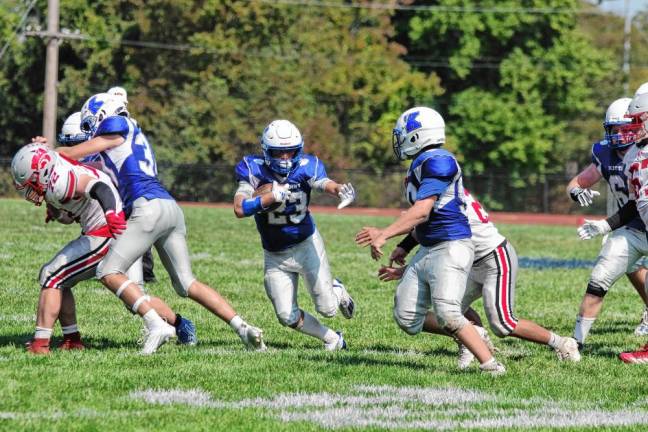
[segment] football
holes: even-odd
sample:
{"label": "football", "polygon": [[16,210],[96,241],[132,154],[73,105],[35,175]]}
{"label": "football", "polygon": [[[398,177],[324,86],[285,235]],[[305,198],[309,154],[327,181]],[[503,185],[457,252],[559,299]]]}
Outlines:
{"label": "football", "polygon": [[[253,197],[261,196],[267,194],[271,194],[273,185],[272,183],[267,183],[258,187],[253,193]],[[284,203],[272,203],[268,208],[263,211],[265,212],[269,212],[277,210]]]}

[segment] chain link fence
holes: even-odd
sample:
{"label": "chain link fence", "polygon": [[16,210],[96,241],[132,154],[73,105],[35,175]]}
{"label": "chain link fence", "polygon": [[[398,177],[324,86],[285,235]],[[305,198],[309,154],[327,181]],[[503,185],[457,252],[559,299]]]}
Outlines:
{"label": "chain link fence", "polygon": [[[565,195],[565,187],[570,178],[565,175],[530,176],[524,179],[514,179],[506,175],[493,173],[488,175],[464,175],[464,184],[482,203],[488,210],[513,212],[606,214],[607,187],[602,182],[598,188],[602,196],[591,206],[582,210]],[[208,202],[231,202],[237,185],[234,179],[234,166],[222,164],[184,164],[162,163],[158,165],[159,177],[175,198],[181,201]],[[376,173],[365,170],[339,170],[329,166],[328,171],[329,177],[339,182],[352,182],[358,194],[356,206],[387,208],[408,207],[404,195],[404,182],[405,170],[392,170]],[[12,181],[10,170],[10,159],[0,159],[0,197],[17,197]],[[332,205],[337,203],[337,199],[324,194],[315,193],[312,197],[312,203],[322,205]]]}

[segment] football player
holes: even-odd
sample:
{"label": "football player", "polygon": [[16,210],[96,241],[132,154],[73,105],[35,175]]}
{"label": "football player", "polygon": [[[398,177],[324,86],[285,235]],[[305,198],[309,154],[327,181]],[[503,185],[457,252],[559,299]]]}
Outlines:
{"label": "football player", "polygon": [[[646,146],[648,139],[648,93],[637,93],[630,103],[626,116],[630,121],[620,126],[618,132],[620,144],[630,147],[624,157],[624,172],[628,182],[629,200],[617,213],[604,220],[587,220],[578,230],[579,236],[583,239],[588,239],[598,235],[604,235],[614,230],[613,236],[618,232],[629,232],[634,235],[628,237],[628,243],[632,242],[632,247],[616,253],[627,256],[626,262],[629,267],[642,255],[648,254],[648,241],[645,230],[640,232],[631,227],[638,216],[645,227],[648,222],[648,151]],[[620,354],[621,360],[627,363],[648,363],[648,344],[639,350],[634,352],[625,352]]]}
{"label": "football player", "polygon": [[[119,296],[139,288],[126,275],[127,269],[154,244],[179,296],[188,297],[197,302],[231,326],[248,349],[265,350],[261,330],[245,322],[219,293],[196,279],[192,273],[186,238],[186,229],[183,212],[176,202],[158,180],[156,162],[152,148],[142,131],[130,118],[123,101],[105,93],[100,93],[88,99],[82,109],[82,130],[92,135],[91,139],[75,146],[57,148],[60,153],[72,159],[79,159],[92,154],[99,153],[102,164],[118,188],[128,219],[127,229],[110,245],[108,253],[97,268],[97,275],[105,285]],[[151,354],[173,334],[171,327],[167,332],[156,334],[143,351]]]}
{"label": "football player", "polygon": [[[317,318],[300,308],[297,302],[298,275],[302,276],[318,313],[325,317],[334,317],[338,307],[347,320],[353,316],[355,305],[341,281],[332,278],[328,260],[323,241],[308,208],[312,189],[316,189],[341,198],[338,208],[343,208],[355,200],[355,191],[350,183],[340,184],[328,178],[324,165],[315,155],[303,153],[304,144],[301,133],[294,124],[286,120],[274,120],[264,130],[261,137],[262,155],[248,155],[236,165],[235,172],[238,188],[234,197],[234,212],[238,218],[254,216],[264,252],[264,282],[266,293],[273,305],[277,318],[281,324],[322,341],[326,350],[346,349],[346,343],[341,332],[336,332],[321,324]],[[253,197],[255,190],[266,185],[270,191]]]}
{"label": "football player", "polygon": [[[473,261],[474,251],[469,223],[465,213],[465,203],[461,170],[454,156],[440,147],[445,143],[445,123],[440,114],[431,108],[415,107],[404,112],[398,119],[393,132],[393,148],[398,160],[412,159],[406,179],[406,196],[412,206],[387,228],[364,227],[356,236],[356,243],[362,246],[370,245],[372,257],[377,261],[383,255],[382,248],[389,238],[409,233],[415,229],[418,240],[422,246],[411,261],[397,287],[394,305],[394,317],[400,328],[410,335],[417,335],[421,330],[434,331],[439,327],[463,343],[479,360],[481,371],[495,375],[506,373],[505,367],[495,359],[472,323],[463,316],[461,307],[466,287],[468,274]],[[427,319],[430,306],[437,321],[432,327]]]}
{"label": "football player", "polygon": [[[34,338],[27,348],[34,353],[47,354],[53,326],[58,316],[64,333],[63,349],[82,349],[83,345],[76,324],[75,308],[71,288],[79,282],[94,277],[97,266],[108,250],[113,238],[121,233],[126,227],[119,195],[107,175],[93,168],[65,158],[42,143],[32,143],[21,148],[12,159],[12,171],[15,185],[25,199],[37,205],[47,202],[47,221],[54,220],[64,223],[78,222],[82,228],[81,236],[69,243],[49,262],[42,267],[39,278],[42,287],[37,314],[37,325]],[[154,308],[168,321],[172,323],[180,320],[162,300],[147,296],[141,292],[139,286],[135,286],[123,299],[133,313],[138,313],[145,317],[146,331],[153,336],[173,330],[158,314]],[[147,336],[144,341],[150,343]]]}
{"label": "football player", "polygon": [[[475,248],[475,256],[468,279],[468,283],[462,303],[462,309],[465,315],[474,301],[483,296],[483,304],[490,327],[498,337],[511,336],[549,346],[555,350],[560,360],[581,361],[576,340],[568,337],[562,337],[540,326],[533,321],[516,318],[514,314],[515,292],[518,267],[517,255],[513,245],[497,230],[482,205],[465,189],[466,212],[472,233],[471,239]],[[413,231],[391,253],[389,266],[380,268],[379,276],[382,281],[399,279],[405,271],[405,267],[392,267],[393,261],[401,265],[405,264],[405,257],[418,242]],[[460,343],[459,356],[459,369],[466,369],[474,358],[472,353]],[[437,321],[432,312],[427,312],[425,331],[442,334],[447,334],[438,326]],[[488,345],[483,327],[475,326]]]}
{"label": "football player", "polygon": [[[616,231],[605,240],[594,267],[576,319],[574,335],[581,348],[602,307],[604,297],[612,285],[625,273],[641,297],[645,305],[648,305],[648,297],[645,290],[645,282],[648,271],[643,265],[643,258],[636,246],[643,243],[640,237],[645,237],[643,221],[637,216],[625,229]],[[630,120],[625,117],[631,98],[622,98],[614,101],[607,109],[604,122],[605,139],[592,145],[592,163],[569,182],[567,189],[568,195],[582,206],[589,206],[598,193],[589,189],[603,178],[607,182],[614,206],[607,212],[611,215],[628,202],[629,194],[623,159],[632,144],[621,143],[618,129]],[[635,330],[636,335],[648,335],[648,309],[646,309],[640,323]],[[630,263],[629,256],[636,257]]]}

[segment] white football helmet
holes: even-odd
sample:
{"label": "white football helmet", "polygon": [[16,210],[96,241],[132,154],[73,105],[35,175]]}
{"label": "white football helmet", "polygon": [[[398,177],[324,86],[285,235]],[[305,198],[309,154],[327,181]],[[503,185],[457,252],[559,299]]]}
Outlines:
{"label": "white football helmet", "polygon": [[616,149],[622,149],[629,146],[631,144],[625,144],[621,142],[621,136],[618,132],[618,126],[630,123],[631,119],[626,116],[632,98],[621,98],[612,102],[609,106],[606,112],[603,124],[605,132],[605,139],[610,147]]}
{"label": "white football helmet", "polygon": [[93,135],[103,120],[109,117],[118,115],[129,116],[126,106],[121,98],[110,95],[107,93],[99,93],[89,98],[84,104],[81,110],[81,130],[86,133]]}
{"label": "white football helmet", "polygon": [[24,146],[13,156],[11,167],[14,180],[14,185],[24,198],[32,202],[37,205],[41,205],[45,195],[54,166],[57,157],[57,153],[44,144],[36,143],[32,143]]}
{"label": "white football helmet", "polygon": [[58,136],[58,141],[60,145],[72,146],[85,141],[91,138],[91,135],[81,130],[81,112],[76,112],[67,117],[62,127],[61,132]]}
{"label": "white football helmet", "polygon": [[645,93],[648,93],[648,82],[644,83],[636,90],[634,97]]}
{"label": "white football helmet", "polygon": [[117,98],[121,99],[124,104],[124,105],[128,105],[127,93],[125,89],[121,87],[115,86],[116,87],[112,87],[106,92],[109,94],[116,97]]}
{"label": "white football helmet", "polygon": [[406,111],[399,117],[393,130],[392,139],[393,150],[398,159],[403,160],[413,157],[423,149],[430,146],[440,146],[445,143],[445,124],[441,115],[436,111],[427,107],[414,107]]}
{"label": "white football helmet", "polygon": [[[263,150],[265,163],[272,171],[284,176],[288,174],[300,161],[304,144],[301,133],[295,125],[287,120],[274,120],[265,128],[261,137],[261,145]],[[285,159],[277,157],[272,153],[276,151],[294,151],[293,156],[289,159]]]}
{"label": "white football helmet", "polygon": [[648,116],[648,93],[644,93],[635,96],[630,103],[626,117],[628,117],[629,122],[623,125],[619,126],[619,133],[621,136],[621,141],[623,145],[628,146],[633,144],[637,144],[648,138],[647,124]]}

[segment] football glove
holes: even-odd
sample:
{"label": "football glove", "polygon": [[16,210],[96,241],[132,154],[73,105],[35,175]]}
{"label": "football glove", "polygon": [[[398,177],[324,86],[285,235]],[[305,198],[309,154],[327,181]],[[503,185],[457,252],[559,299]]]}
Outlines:
{"label": "football glove", "polygon": [[577,232],[581,240],[587,240],[599,235],[604,235],[611,232],[611,228],[606,220],[585,220],[584,224],[578,228]]}
{"label": "football glove", "polygon": [[574,187],[569,192],[570,196],[574,201],[579,202],[581,207],[587,207],[593,203],[593,198],[600,195],[599,191],[590,190],[592,189],[578,187]]}
{"label": "football glove", "polygon": [[274,199],[276,203],[283,203],[290,199],[291,194],[289,190],[289,185],[287,184],[280,185],[277,181],[273,181],[272,189],[271,191]]}
{"label": "football glove", "polygon": [[336,209],[341,209],[346,207],[350,204],[355,201],[356,194],[354,189],[351,183],[347,183],[341,185],[339,194],[340,202]]}
{"label": "football glove", "polygon": [[107,225],[112,237],[115,238],[119,235],[126,229],[127,225],[125,217],[124,212],[114,213],[116,212],[112,210],[110,210],[105,213],[105,217]]}

